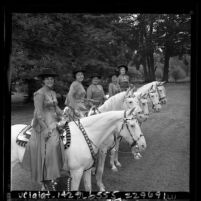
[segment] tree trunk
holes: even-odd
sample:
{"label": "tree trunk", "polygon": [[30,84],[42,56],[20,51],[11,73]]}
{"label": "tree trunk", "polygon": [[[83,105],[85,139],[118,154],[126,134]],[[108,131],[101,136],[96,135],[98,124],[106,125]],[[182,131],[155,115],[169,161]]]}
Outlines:
{"label": "tree trunk", "polygon": [[170,55],[167,50],[166,52],[165,50],[165,61],[164,65],[163,78],[162,80],[166,82],[168,82],[169,72],[169,63]]}
{"label": "tree trunk", "polygon": [[152,51],[149,55],[150,67],[150,75],[151,81],[155,81],[156,80],[155,75],[154,62],[153,54]]}
{"label": "tree trunk", "polygon": [[146,60],[144,59],[142,63],[144,72],[144,79],[145,83],[149,82],[149,78],[147,70]]}

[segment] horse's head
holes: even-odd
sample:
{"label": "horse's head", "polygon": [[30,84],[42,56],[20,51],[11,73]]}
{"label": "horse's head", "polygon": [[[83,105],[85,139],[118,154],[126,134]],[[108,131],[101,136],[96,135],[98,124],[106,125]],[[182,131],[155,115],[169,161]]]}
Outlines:
{"label": "horse's head", "polygon": [[149,89],[148,93],[147,93],[153,105],[153,107],[154,111],[159,112],[161,109],[161,103],[160,105],[158,90],[157,92],[156,86],[152,85],[153,86]]}
{"label": "horse's head", "polygon": [[134,155],[135,157],[136,152],[141,152],[145,150],[146,148],[146,142],[143,134],[142,133],[140,126],[137,119],[137,115],[141,109],[139,106],[132,109],[128,110],[124,112],[123,125],[122,123],[120,135],[130,144],[132,152]]}
{"label": "horse's head", "polygon": [[98,106],[92,106],[89,111],[87,115],[88,116],[90,116],[100,113],[100,112],[97,107]]}
{"label": "horse's head", "polygon": [[125,96],[123,104],[123,108],[126,110],[139,106],[141,108],[141,112],[138,112],[137,117],[140,122],[144,121],[148,118],[149,114],[148,105],[147,97],[145,96],[140,95],[140,96],[134,94],[134,90],[129,90],[131,91],[127,91]]}
{"label": "horse's head", "polygon": [[166,104],[167,102],[166,93],[164,85],[165,82],[158,82],[157,84],[157,88],[159,96],[159,100],[161,103],[162,104]]}
{"label": "horse's head", "polygon": [[137,96],[138,103],[141,108],[143,112],[140,116],[138,115],[139,118],[138,119],[139,123],[140,122],[147,120],[148,117],[149,119],[149,108],[148,103],[147,96],[145,93],[144,95],[140,94],[141,95]]}

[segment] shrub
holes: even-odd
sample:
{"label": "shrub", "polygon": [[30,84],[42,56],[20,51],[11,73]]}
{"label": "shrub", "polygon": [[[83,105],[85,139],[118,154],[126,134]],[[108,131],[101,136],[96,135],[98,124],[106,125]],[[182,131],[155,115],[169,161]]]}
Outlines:
{"label": "shrub", "polygon": [[160,80],[162,77],[163,73],[161,68],[157,68],[155,72],[156,79]]}
{"label": "shrub", "polygon": [[181,79],[185,77],[185,73],[183,69],[177,66],[178,67],[174,67],[171,72],[171,74],[172,78],[176,81],[175,82],[179,79]]}

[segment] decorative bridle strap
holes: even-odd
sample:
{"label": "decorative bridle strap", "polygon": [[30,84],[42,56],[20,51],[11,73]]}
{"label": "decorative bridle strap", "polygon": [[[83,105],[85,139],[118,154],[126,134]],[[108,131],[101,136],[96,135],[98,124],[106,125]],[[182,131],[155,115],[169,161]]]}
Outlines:
{"label": "decorative bridle strap", "polygon": [[[83,134],[84,137],[87,143],[87,144],[89,147],[92,157],[94,161],[95,164],[95,162],[97,157],[95,156],[97,155],[94,151],[93,147],[92,146],[92,142],[89,138],[83,126],[80,121],[80,119],[78,119],[78,124],[77,125]],[[94,167],[94,164],[93,165]]]}

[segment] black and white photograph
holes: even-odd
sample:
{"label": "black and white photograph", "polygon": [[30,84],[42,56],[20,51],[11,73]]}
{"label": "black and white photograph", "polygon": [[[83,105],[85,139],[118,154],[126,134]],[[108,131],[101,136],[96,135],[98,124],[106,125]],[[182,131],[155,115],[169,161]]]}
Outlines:
{"label": "black and white photograph", "polygon": [[44,192],[49,191],[112,192],[155,192],[160,198],[160,192],[190,192],[190,130],[191,76],[191,33],[192,13],[164,13],[116,12],[112,13],[74,12],[32,12],[11,12],[11,42],[8,72],[11,102],[10,165],[10,191],[33,191]]}

